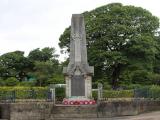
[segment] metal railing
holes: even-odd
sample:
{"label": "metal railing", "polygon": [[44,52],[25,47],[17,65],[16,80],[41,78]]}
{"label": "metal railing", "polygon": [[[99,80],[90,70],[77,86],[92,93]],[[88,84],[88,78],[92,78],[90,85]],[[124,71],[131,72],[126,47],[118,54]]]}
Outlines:
{"label": "metal railing", "polygon": [[[51,101],[55,103],[55,101],[62,101],[65,96],[64,95],[62,96],[59,91],[58,90],[56,94],[55,91],[56,90],[52,89],[44,90],[38,90],[31,89],[27,90],[20,90],[4,91],[0,91],[0,102],[14,102],[22,100],[28,100],[36,101],[40,100],[47,101]],[[135,99],[140,98],[156,99],[160,99],[160,92],[155,90],[152,90],[152,91],[148,88],[139,88],[132,90],[133,92],[133,94],[131,98]],[[103,88],[101,84],[100,86],[99,84],[98,89],[93,89],[94,93],[96,93],[97,98],[95,98],[97,101],[102,99],[105,100],[106,100],[109,98],[111,97],[106,97],[107,99],[106,99],[105,98],[105,95],[103,95]],[[116,97],[113,96],[114,99],[118,98],[116,93]],[[65,91],[66,90],[62,91],[65,92]]]}
{"label": "metal railing", "polygon": [[28,100],[39,100],[52,101],[51,95],[52,95],[51,91],[48,90],[44,91],[37,91],[30,89],[31,90],[16,91],[17,90],[9,91],[0,91],[0,102],[15,102],[17,100],[25,100],[23,99]]}
{"label": "metal railing", "polygon": [[148,88],[137,88],[139,89],[135,89],[134,92],[134,98],[145,98],[156,99],[160,99],[160,92],[158,89],[157,91],[155,90],[156,91],[151,90]]}

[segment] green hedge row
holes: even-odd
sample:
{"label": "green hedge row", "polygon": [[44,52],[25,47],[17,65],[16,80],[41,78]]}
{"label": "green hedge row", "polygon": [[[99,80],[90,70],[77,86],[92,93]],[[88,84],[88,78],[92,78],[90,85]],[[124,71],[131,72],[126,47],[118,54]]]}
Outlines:
{"label": "green hedge row", "polygon": [[[110,90],[104,90],[103,93],[103,98],[133,98],[134,96],[134,90],[122,90],[118,91]],[[93,93],[93,98],[97,99],[97,93],[95,90]]]}
{"label": "green hedge row", "polygon": [[[160,99],[160,86],[154,85],[150,86],[145,86],[129,90],[104,90],[103,93],[103,98],[134,98],[132,97],[139,98],[147,98]],[[97,93],[95,90],[93,93],[93,98],[97,99]]]}
{"label": "green hedge row", "polygon": [[104,91],[103,93],[103,97],[106,98],[130,98],[134,97],[134,91],[132,90],[125,90],[115,91],[111,90],[109,91]]}
{"label": "green hedge row", "polygon": [[[14,87],[0,87],[0,98],[7,96],[10,96],[14,94],[14,90],[15,91],[15,95],[16,99],[30,99],[28,98],[42,99],[47,98],[47,94],[48,88],[46,87],[23,87],[18,86]],[[134,95],[134,94],[133,90],[125,90],[117,91],[109,90],[105,90],[103,93],[103,97],[108,98],[122,98],[126,97],[124,98],[133,97]],[[65,96],[65,89],[63,88],[56,88],[56,99],[58,100],[62,100]],[[94,91],[93,94],[93,96],[96,100],[97,98],[97,92]]]}
{"label": "green hedge row", "polygon": [[[50,95],[48,87],[28,87],[17,86],[13,87],[0,87],[0,99],[5,99],[9,98],[8,99],[12,97],[15,97],[17,99],[45,99],[51,97],[51,93]],[[56,99],[59,100],[63,100],[63,99],[65,96],[65,89],[63,88],[56,88]]]}
{"label": "green hedge row", "polygon": [[23,87],[18,86],[14,87],[0,87],[0,97],[1,99],[5,99],[6,97],[6,99],[11,97],[15,97],[17,99],[28,99],[32,98],[39,99],[47,98],[47,92],[48,88],[46,87]]}
{"label": "green hedge row", "polygon": [[135,97],[140,98],[147,98],[160,99],[160,86],[154,85],[150,86],[146,86],[139,88],[135,89],[135,94],[134,92],[135,96]]}
{"label": "green hedge row", "polygon": [[154,99],[159,98],[160,100],[160,86],[152,86],[149,90],[149,97],[152,98],[156,98]]}
{"label": "green hedge row", "polygon": [[[18,86],[14,87],[0,87],[0,99],[7,97],[11,97],[10,96],[15,94],[16,99],[27,99],[32,98],[39,99],[43,99],[47,98],[49,94],[48,93],[49,90],[48,87],[25,87]],[[137,91],[137,93],[135,93],[135,90],[131,89],[133,90],[103,90],[103,98],[134,98],[132,97],[149,98],[160,99],[160,86],[148,86],[146,87],[138,88]],[[56,99],[61,101],[64,97],[65,99],[65,89],[63,88],[56,88]],[[93,95],[92,93],[93,98],[97,99],[97,91],[93,91]],[[137,96],[135,95],[138,94]]]}

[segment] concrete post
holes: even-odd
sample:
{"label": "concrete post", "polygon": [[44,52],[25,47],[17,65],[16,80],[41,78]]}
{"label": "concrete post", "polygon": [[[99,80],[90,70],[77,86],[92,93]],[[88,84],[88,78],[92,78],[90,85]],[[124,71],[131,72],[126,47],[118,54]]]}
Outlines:
{"label": "concrete post", "polygon": [[103,96],[103,85],[100,83],[98,83],[98,100],[100,100]]}

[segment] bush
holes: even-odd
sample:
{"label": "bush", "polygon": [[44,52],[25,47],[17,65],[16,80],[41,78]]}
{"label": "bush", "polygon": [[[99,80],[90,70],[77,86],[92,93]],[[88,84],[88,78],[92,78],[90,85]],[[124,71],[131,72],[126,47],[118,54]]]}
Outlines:
{"label": "bush", "polygon": [[92,96],[96,101],[98,97],[98,95],[97,91],[93,91],[92,94]]}
{"label": "bush", "polygon": [[[0,96],[10,96],[14,94],[13,92],[15,91],[15,95],[16,99],[44,99],[48,97],[48,94],[47,94],[49,90],[48,87],[28,87],[20,86],[16,86],[14,87],[0,87]],[[63,99],[64,97],[65,99],[65,89],[63,88],[56,88],[56,97],[57,101],[62,101]]]}
{"label": "bush", "polygon": [[63,99],[64,97],[65,99],[65,88],[56,88],[55,92],[56,90],[56,100],[58,101],[62,101]]}
{"label": "bush", "polygon": [[152,78],[153,75],[151,75],[153,74],[145,70],[137,70],[133,72],[132,79],[132,83],[136,84],[149,85],[153,83]]}
{"label": "bush", "polygon": [[160,86],[158,86],[154,85],[150,87],[149,92],[149,98],[160,99]]}
{"label": "bush", "polygon": [[5,82],[1,77],[0,80],[0,86],[5,86]]}
{"label": "bush", "polygon": [[14,87],[0,87],[0,96],[5,96],[3,95],[9,96],[14,93],[12,92],[15,91],[16,98],[19,99],[27,99],[32,98],[43,99],[47,97],[47,93],[46,95],[48,88],[46,87],[25,87],[18,86]]}
{"label": "bush", "polygon": [[120,85],[123,89],[128,90],[136,89],[141,88],[145,87],[143,86],[145,85],[135,84],[131,84],[127,85]]}
{"label": "bush", "polygon": [[134,97],[139,98],[154,98],[155,99],[160,98],[160,86],[156,85],[152,85],[154,86],[144,86],[138,87],[134,89]]}
{"label": "bush", "polygon": [[103,85],[103,89],[107,90],[111,90],[112,88],[111,84],[110,86],[108,82],[104,82]]}
{"label": "bush", "polygon": [[134,97],[134,91],[132,90],[123,90],[117,91],[111,90],[109,91],[104,91],[103,93],[103,97],[106,98],[130,98]]}
{"label": "bush", "polygon": [[28,87],[26,86],[31,87],[35,86],[36,82],[35,80],[31,81],[23,81],[18,84],[20,86],[25,86]]}
{"label": "bush", "polygon": [[11,77],[5,80],[5,85],[8,86],[14,86],[18,84],[19,82],[15,77]]}
{"label": "bush", "polygon": [[[118,91],[110,90],[104,90],[103,93],[103,98],[133,98],[134,96],[134,90],[122,90]],[[97,99],[98,95],[97,96],[97,91],[93,91],[92,94],[93,98],[96,99]]]}

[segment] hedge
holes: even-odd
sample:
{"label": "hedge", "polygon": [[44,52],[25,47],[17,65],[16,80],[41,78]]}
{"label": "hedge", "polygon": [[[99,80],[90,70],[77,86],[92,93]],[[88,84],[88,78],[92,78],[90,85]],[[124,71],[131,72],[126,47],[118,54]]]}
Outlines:
{"label": "hedge", "polygon": [[[14,87],[0,87],[0,99],[3,99],[8,98],[14,95],[15,93],[15,98],[18,99],[45,99],[52,96],[49,95],[49,91],[48,87],[28,87],[16,86]],[[65,96],[65,89],[63,88],[56,88],[56,99],[58,100],[62,100]]]}
{"label": "hedge", "polygon": [[[104,90],[103,93],[103,98],[133,98],[134,96],[134,90],[122,90],[118,91],[117,89],[117,91],[113,90]],[[93,93],[93,98],[97,99],[97,93],[95,90]]]}
{"label": "hedge", "polygon": [[132,90],[125,90],[115,91],[111,90],[109,91],[104,91],[103,93],[103,97],[106,98],[130,98],[134,97],[134,91]]}
{"label": "hedge", "polygon": [[160,99],[160,86],[154,86],[154,85],[150,87],[149,92],[149,97],[152,98],[156,99]]}
{"label": "hedge", "polygon": [[6,98],[13,96],[17,97],[15,98],[18,99],[27,99],[31,98],[42,99],[47,97],[47,92],[48,88],[46,87],[25,87],[17,86],[15,87],[0,87],[0,97],[1,99]]}
{"label": "hedge", "polygon": [[136,99],[137,97],[140,98],[147,98],[160,99],[160,86],[156,85],[151,85],[153,86],[146,86],[139,88],[135,89],[135,94],[134,92]]}
{"label": "hedge", "polygon": [[[15,94],[16,99],[44,99],[49,97],[48,91],[49,91],[48,87],[28,87],[16,86],[14,87],[0,87],[0,99],[7,98],[5,97],[9,97],[14,94]],[[152,86],[143,87],[133,90],[103,90],[103,98],[134,98],[132,97],[147,98],[160,99],[160,86],[156,86],[154,85]],[[65,89],[63,88],[56,88],[56,97],[57,101],[61,101],[64,97],[65,99]],[[97,99],[97,91],[93,91],[93,93],[92,95],[94,99]],[[137,93],[136,92],[137,89]],[[137,96],[135,95],[137,94]]]}

